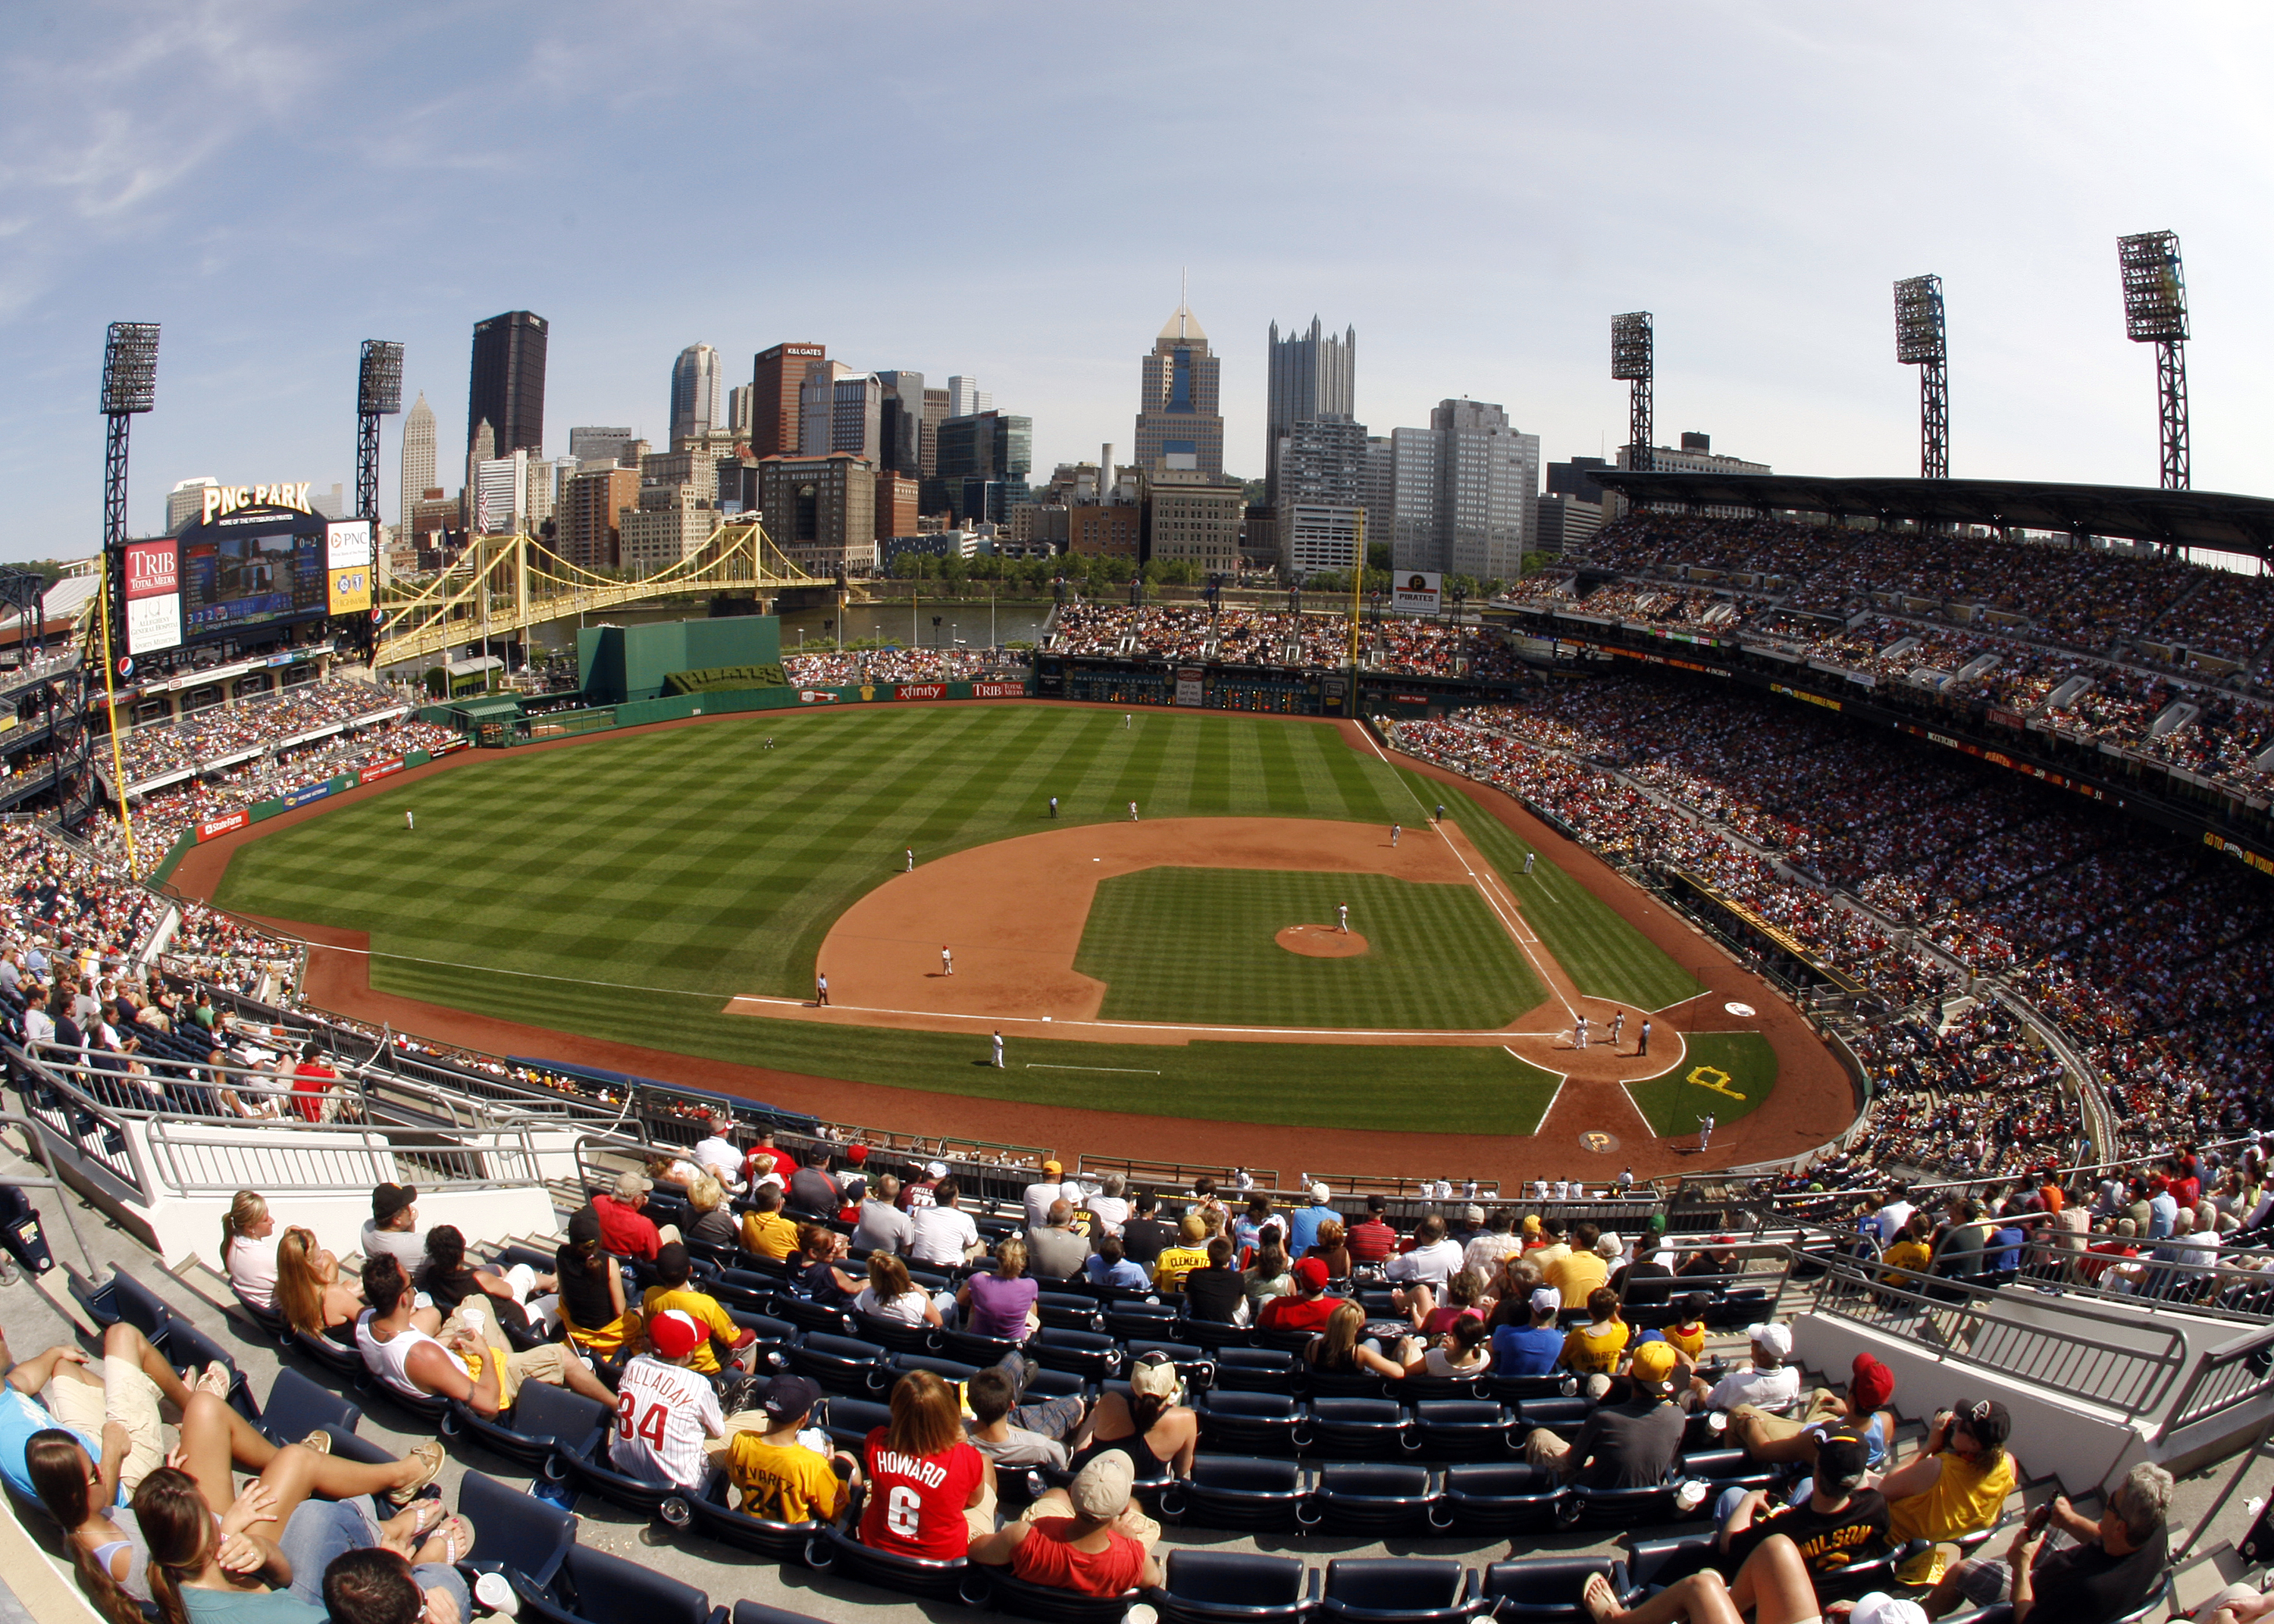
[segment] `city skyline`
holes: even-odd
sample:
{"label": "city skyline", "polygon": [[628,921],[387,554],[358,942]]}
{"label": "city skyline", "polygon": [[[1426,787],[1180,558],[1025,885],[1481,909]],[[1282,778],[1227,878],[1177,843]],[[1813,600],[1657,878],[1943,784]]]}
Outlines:
{"label": "city skyline", "polygon": [[[2122,338],[2115,237],[2168,227],[2183,240],[2196,335],[2188,350],[2196,488],[2274,492],[2274,409],[2255,386],[2274,326],[2255,289],[2274,254],[2274,162],[2255,113],[2274,24],[2247,7],[2177,7],[2164,19],[2168,49],[2143,56],[2114,9],[2026,5],[1912,19],[1735,3],[1672,12],[1570,6],[1455,11],[1425,31],[1355,6],[1238,11],[1164,5],[1160,20],[1209,47],[1165,95],[1109,19],[981,4],[950,17],[884,8],[669,14],[626,34],[598,7],[564,4],[534,34],[503,17],[419,6],[373,17],[223,3],[138,24],[137,50],[121,54],[108,12],[53,12],[0,50],[0,122],[12,154],[0,186],[0,472],[15,498],[0,521],[0,558],[84,555],[97,535],[102,448],[94,386],[106,321],[162,322],[156,411],[136,421],[131,529],[156,530],[169,486],[194,475],[351,483],[356,348],[372,336],[406,343],[405,398],[422,392],[456,440],[471,324],[500,311],[539,311],[550,323],[545,454],[561,455],[567,425],[617,422],[666,444],[666,369],[689,343],[716,347],[722,384],[742,385],[758,350],[809,335],[852,368],[983,377],[1003,410],[1032,418],[1039,469],[1130,441],[1129,368],[1176,299],[1181,268],[1221,363],[1227,471],[1261,477],[1269,323],[1317,310],[1367,336],[1362,417],[1382,433],[1460,395],[1502,404],[1552,461],[1613,451],[1623,437],[1625,390],[1607,376],[1610,314],[1656,312],[1660,440],[1705,429],[1720,447],[1796,472],[1906,475],[1917,467],[1916,377],[1894,360],[1892,282],[1926,271],[1943,276],[1949,307],[1952,473],[2153,485],[2156,470],[2153,357]],[[1022,96],[1051,139],[1015,147],[1020,196],[1080,196],[1171,148],[1195,154],[1199,177],[1133,236],[961,229],[976,252],[922,255],[863,192],[802,186],[798,234],[727,201],[672,149],[688,59],[779,63],[780,90],[754,121],[764,184],[888,165],[890,132],[846,133],[825,112],[852,72],[915,120],[953,117],[974,82]],[[686,252],[665,255],[555,172],[627,188],[702,222]],[[326,108],[386,83],[417,87],[327,140],[312,136]],[[1251,93],[1263,63],[1317,93],[1268,112]],[[1333,239],[1256,229],[1257,221],[1305,214],[1343,222]],[[398,420],[387,423],[381,513],[397,514]],[[1583,68],[1617,50],[1620,94]],[[456,447],[441,445],[437,478],[456,488]],[[1647,209],[1619,177],[1652,177]]]}

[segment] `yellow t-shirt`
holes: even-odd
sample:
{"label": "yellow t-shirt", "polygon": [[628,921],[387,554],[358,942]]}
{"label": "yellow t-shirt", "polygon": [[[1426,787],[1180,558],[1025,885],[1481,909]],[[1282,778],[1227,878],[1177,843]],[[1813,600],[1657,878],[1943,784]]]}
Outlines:
{"label": "yellow t-shirt", "polygon": [[1163,1249],[1156,1259],[1154,1278],[1156,1288],[1166,1290],[1182,1289],[1186,1275],[1193,1270],[1209,1267],[1209,1254],[1205,1247],[1174,1246]]}
{"label": "yellow t-shirt", "polygon": [[1600,1256],[1592,1252],[1569,1252],[1544,1268],[1546,1283],[1559,1289],[1565,1307],[1585,1309],[1591,1291],[1608,1283],[1608,1269]]}
{"label": "yellow t-shirt", "polygon": [[794,1522],[831,1519],[840,1504],[847,1488],[825,1458],[800,1444],[784,1446],[767,1443],[760,1432],[737,1432],[730,1440],[726,1461],[727,1475],[740,1492],[739,1509],[748,1515],[773,1521]]}
{"label": "yellow t-shirt", "polygon": [[779,1211],[769,1213],[753,1211],[744,1214],[742,1225],[742,1244],[759,1257],[778,1260],[787,1258],[797,1247],[797,1224]]}
{"label": "yellow t-shirt", "polygon": [[[738,1335],[738,1328],[714,1298],[698,1291],[658,1286],[648,1289],[642,1297],[642,1309],[647,1320],[671,1309],[681,1310],[715,1335],[732,1344]],[[717,1374],[720,1366],[712,1342],[706,1338],[695,1350],[689,1367],[704,1375]]]}
{"label": "yellow t-shirt", "polygon": [[1615,1320],[1600,1324],[1591,1324],[1574,1327],[1566,1336],[1562,1355],[1562,1363],[1574,1372],[1584,1375],[1615,1373],[1621,1354],[1625,1350],[1631,1330],[1623,1321]]}
{"label": "yellow t-shirt", "polygon": [[1701,1358],[1707,1329],[1701,1321],[1687,1328],[1678,1325],[1667,1327],[1661,1334],[1668,1342],[1694,1361]]}
{"label": "yellow t-shirt", "polygon": [[2001,1449],[1992,1464],[1982,1455],[1969,1457],[1947,1449],[1940,1455],[1941,1470],[1936,1483],[1923,1492],[1894,1500],[1890,1505],[1890,1538],[1897,1546],[1916,1538],[1941,1543],[1994,1525],[2016,1483],[2011,1455]]}
{"label": "yellow t-shirt", "polygon": [[[1931,1259],[1931,1250],[1925,1243],[1913,1238],[1907,1238],[1886,1248],[1879,1260],[1888,1267],[1922,1273],[1927,1271]],[[1883,1277],[1883,1282],[1901,1285],[1915,1283],[1905,1281],[1900,1276],[1891,1274]]]}

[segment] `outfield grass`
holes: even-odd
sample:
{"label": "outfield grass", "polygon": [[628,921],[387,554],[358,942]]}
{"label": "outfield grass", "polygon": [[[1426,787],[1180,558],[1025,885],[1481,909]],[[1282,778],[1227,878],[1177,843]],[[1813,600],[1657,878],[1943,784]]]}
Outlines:
{"label": "outfield grass", "polygon": [[[1504,1026],[1547,997],[1546,989],[1476,889],[1466,883],[1415,883],[1382,875],[1163,867],[1102,882],[1088,917],[1075,968],[1108,984],[1100,1015],[1108,1019],[1316,1027],[1479,1028]],[[1344,902],[1368,951],[1362,956],[1337,959],[1300,957],[1276,944],[1276,931],[1294,923],[1333,924]]]}
{"label": "outfield grass", "polygon": [[[847,906],[899,870],[906,846],[922,860],[1043,828],[1052,793],[1068,822],[1118,821],[1134,798],[1148,817],[1224,815],[1416,823],[1412,796],[1395,770],[1326,726],[1227,713],[1141,711],[1128,730],[1117,711],[1035,705],[819,710],[719,721],[484,759],[246,843],[232,860],[218,899],[242,911],[371,933],[373,985],[383,991],[546,1027],[720,1060],[930,1090],[1215,1119],[1435,1132],[1521,1132],[1544,1111],[1555,1079],[1499,1049],[1217,1044],[1171,1048],[1059,1041],[1013,1044],[1008,1071],[983,1066],[983,1045],[949,1034],[870,1030],[719,1013],[734,993],[806,994],[819,943]],[[1630,939],[1600,950],[1620,960],[1657,951],[1605,909],[1572,925]],[[1127,1074],[1025,1069],[1058,1066],[1129,1067]]]}
{"label": "outfield grass", "polygon": [[1779,1070],[1774,1050],[1765,1035],[1753,1032],[1685,1034],[1687,1052],[1682,1065],[1662,1078],[1627,1085],[1630,1094],[1654,1132],[1661,1138],[1680,1138],[1696,1133],[1699,1116],[1710,1114],[1722,1125],[1757,1109],[1774,1085]]}

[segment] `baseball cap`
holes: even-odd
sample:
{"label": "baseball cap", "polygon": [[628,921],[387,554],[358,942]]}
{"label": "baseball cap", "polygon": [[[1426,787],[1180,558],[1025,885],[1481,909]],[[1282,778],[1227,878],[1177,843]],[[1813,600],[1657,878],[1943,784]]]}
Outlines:
{"label": "baseball cap", "polygon": [[1324,1261],[1315,1258],[1305,1258],[1294,1263],[1291,1274],[1299,1286],[1313,1292],[1322,1291],[1329,1280],[1329,1272]]}
{"label": "baseball cap", "polygon": [[1677,1366],[1675,1352],[1671,1344],[1661,1340],[1642,1344],[1634,1350],[1629,1372],[1637,1382],[1661,1386],[1672,1377]]}
{"label": "baseball cap", "polygon": [[808,1413],[818,1401],[821,1393],[817,1384],[802,1375],[787,1373],[773,1377],[761,1406],[770,1418],[777,1421],[792,1420]]}
{"label": "baseball cap", "polygon": [[1562,1305],[1562,1295],[1559,1288],[1543,1285],[1533,1289],[1530,1296],[1530,1306],[1534,1313],[1560,1312]]}
{"label": "baseball cap", "polygon": [[928,1177],[935,1180],[943,1179],[948,1177],[949,1171],[947,1165],[943,1162],[935,1160],[927,1163],[925,1170]]}
{"label": "baseball cap", "polygon": [[1465,1222],[1473,1224],[1482,1224],[1486,1220],[1486,1213],[1481,1206],[1472,1204],[1465,1207],[1464,1215]]}
{"label": "baseball cap", "polygon": [[1525,1234],[1535,1235],[1541,1233],[1541,1222],[1540,1215],[1536,1214],[1528,1214],[1523,1219],[1521,1228]]}
{"label": "baseball cap", "polygon": [[597,1213],[590,1206],[580,1209],[570,1216],[567,1228],[568,1239],[574,1244],[597,1243],[603,1237]]}
{"label": "baseball cap", "polygon": [[418,1192],[414,1186],[383,1182],[373,1192],[372,1202],[374,1222],[385,1222],[416,1203]]}
{"label": "baseball cap", "polygon": [[1074,1477],[1068,1491],[1075,1509],[1088,1518],[1107,1522],[1118,1516],[1129,1503],[1133,1479],[1133,1463],[1126,1452],[1117,1449],[1094,1458]]}
{"label": "baseball cap", "polygon": [[1606,1232],[1600,1237],[1596,1249],[1598,1255],[1606,1259],[1612,1259],[1623,1257],[1625,1250],[1623,1240],[1616,1234]]}
{"label": "baseball cap", "polygon": [[628,1170],[619,1176],[614,1186],[614,1197],[619,1199],[629,1199],[645,1193],[653,1188],[653,1182],[638,1172]]}
{"label": "baseball cap", "polygon": [[735,1119],[729,1114],[722,1111],[713,1111],[709,1117],[709,1125],[714,1134],[722,1137],[734,1129],[737,1125]]}
{"label": "baseball cap", "polygon": [[1133,1392],[1149,1396],[1172,1398],[1178,1390],[1178,1374],[1173,1362],[1167,1355],[1153,1350],[1141,1356],[1132,1365],[1129,1380]]}
{"label": "baseball cap", "polygon": [[1055,1177],[1063,1174],[1063,1166],[1060,1162],[1053,1159],[1044,1161],[1041,1169],[1045,1173]]}
{"label": "baseball cap", "polygon": [[686,1311],[674,1308],[651,1316],[646,1324],[646,1334],[655,1351],[667,1358],[677,1359],[688,1357],[702,1342],[705,1335],[701,1326]]}
{"label": "baseball cap", "polygon": [[1310,1193],[1314,1203],[1324,1204],[1331,1200],[1331,1192],[1329,1186],[1323,1183],[1314,1183],[1310,1189]]}
{"label": "baseball cap", "polygon": [[1867,1447],[1861,1440],[1847,1435],[1835,1435],[1820,1440],[1814,1469],[1817,1481],[1829,1487],[1852,1489],[1860,1484],[1870,1468]]}
{"label": "baseball cap", "polygon": [[1891,1399],[1894,1387],[1894,1377],[1890,1368],[1867,1351],[1857,1355],[1852,1368],[1849,1396],[1853,1409],[1865,1415],[1884,1407]]}
{"label": "baseball cap", "polygon": [[1747,1336],[1751,1344],[1780,1359],[1790,1357],[1794,1342],[1789,1328],[1784,1325],[1773,1322],[1755,1325],[1747,1328]]}
{"label": "baseball cap", "polygon": [[869,1147],[863,1143],[855,1143],[849,1147],[846,1154],[847,1162],[855,1166],[859,1166],[864,1164],[870,1154]]}
{"label": "baseball cap", "polygon": [[1873,1590],[1866,1594],[1855,1604],[1851,1617],[1854,1624],[1928,1624],[1927,1615],[1919,1603]]}
{"label": "baseball cap", "polygon": [[1655,1236],[1666,1234],[1668,1225],[1663,1214],[1653,1214],[1647,1220],[1645,1226],[1645,1234]]}

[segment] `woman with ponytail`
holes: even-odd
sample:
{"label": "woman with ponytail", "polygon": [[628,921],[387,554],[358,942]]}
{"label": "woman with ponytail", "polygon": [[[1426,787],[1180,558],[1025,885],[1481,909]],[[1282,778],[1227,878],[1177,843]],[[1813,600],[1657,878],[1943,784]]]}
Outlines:
{"label": "woman with ponytail", "polygon": [[252,1306],[264,1311],[273,1310],[278,1274],[276,1227],[263,1197],[249,1189],[237,1191],[223,1217],[220,1260],[236,1292]]}

